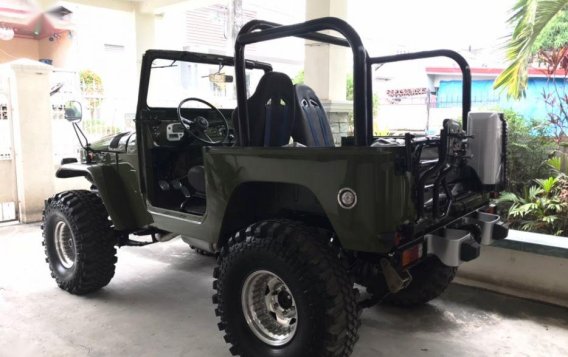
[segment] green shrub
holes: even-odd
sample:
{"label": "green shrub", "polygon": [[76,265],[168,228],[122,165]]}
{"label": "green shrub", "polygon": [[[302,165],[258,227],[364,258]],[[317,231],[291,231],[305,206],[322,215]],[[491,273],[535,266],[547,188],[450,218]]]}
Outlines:
{"label": "green shrub", "polygon": [[103,99],[103,93],[104,93],[102,80],[100,76],[96,73],[90,70],[82,70],[80,73],[81,89],[84,99],[87,104],[87,108],[90,113],[90,119],[99,119],[95,118],[95,114],[98,108],[102,105]]}
{"label": "green shrub", "polygon": [[508,218],[511,228],[515,228],[527,231],[558,235],[562,235],[566,230],[568,222],[568,205],[566,201],[566,179],[564,175],[557,177],[550,177],[546,179],[540,179],[534,180],[537,184],[524,189],[522,196],[511,192],[504,192],[496,202],[500,205],[508,206]]}
{"label": "green shrub", "polygon": [[531,183],[533,179],[543,179],[551,176],[551,168],[548,161],[554,154],[557,147],[555,142],[546,133],[546,127],[543,122],[536,120],[527,120],[521,115],[511,110],[505,110],[504,112],[508,125],[509,136],[508,143],[508,174],[509,182],[508,191],[515,193],[520,194],[524,191],[527,185]]}
{"label": "green shrub", "polygon": [[304,84],[304,70],[300,70],[293,79],[293,84]]}

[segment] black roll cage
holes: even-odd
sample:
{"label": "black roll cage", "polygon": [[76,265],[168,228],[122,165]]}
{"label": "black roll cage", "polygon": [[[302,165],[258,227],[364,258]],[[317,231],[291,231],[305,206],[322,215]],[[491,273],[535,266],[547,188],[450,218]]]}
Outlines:
{"label": "black roll cage", "polygon": [[[462,72],[462,126],[466,130],[467,122],[467,115],[471,108],[471,75],[470,68],[466,60],[459,53],[449,50],[437,50],[378,57],[369,57],[360,37],[351,25],[343,20],[332,17],[325,17],[291,25],[284,25],[262,20],[252,20],[245,24],[239,32],[235,42],[235,68],[238,110],[238,123],[241,145],[248,146],[250,142],[250,120],[248,115],[245,66],[247,62],[244,57],[245,45],[288,37],[296,37],[346,47],[350,47],[353,53],[353,86],[354,126],[355,146],[370,146],[373,136],[372,97],[372,65],[435,57],[447,57],[453,59],[459,66]],[[341,34],[344,38],[323,34],[317,31],[333,30]]]}

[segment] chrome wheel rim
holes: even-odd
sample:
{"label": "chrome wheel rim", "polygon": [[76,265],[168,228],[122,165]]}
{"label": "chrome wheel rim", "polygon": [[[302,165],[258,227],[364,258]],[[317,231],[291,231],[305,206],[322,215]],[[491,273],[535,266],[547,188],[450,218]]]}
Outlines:
{"label": "chrome wheel rim", "polygon": [[71,231],[68,226],[64,221],[57,221],[54,231],[55,245],[55,250],[62,266],[67,269],[71,268],[75,264],[76,252],[74,240]]}
{"label": "chrome wheel rim", "polygon": [[298,323],[298,315],[295,300],[290,290],[283,280],[275,274],[271,272],[263,270],[252,272],[246,279],[242,289],[241,300],[243,313],[247,323],[252,332],[262,341],[267,344],[273,346],[281,346],[289,342],[295,335]]}

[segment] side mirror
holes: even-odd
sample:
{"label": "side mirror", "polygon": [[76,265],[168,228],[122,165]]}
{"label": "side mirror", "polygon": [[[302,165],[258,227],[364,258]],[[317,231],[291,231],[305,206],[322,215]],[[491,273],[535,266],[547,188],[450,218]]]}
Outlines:
{"label": "side mirror", "polygon": [[70,101],[65,104],[65,119],[73,123],[80,122],[82,119],[82,106],[80,102],[76,101]]}

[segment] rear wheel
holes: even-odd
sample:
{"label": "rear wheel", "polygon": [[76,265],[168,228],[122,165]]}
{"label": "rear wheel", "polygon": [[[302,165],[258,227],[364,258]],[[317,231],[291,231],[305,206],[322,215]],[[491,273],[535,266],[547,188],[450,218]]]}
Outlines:
{"label": "rear wheel", "polygon": [[57,194],[48,200],[43,219],[43,242],[47,261],[53,277],[60,288],[74,294],[85,294],[99,289],[107,285],[114,275],[116,259],[116,238],[104,206],[101,200],[94,192],[79,191],[68,191]]}
{"label": "rear wheel", "polygon": [[410,307],[424,304],[441,295],[453,280],[457,272],[457,268],[444,265],[437,257],[431,256],[421,263],[411,268],[410,272],[412,276],[412,280],[408,287],[394,294],[391,294],[385,297],[384,302],[403,307]]}
{"label": "rear wheel", "polygon": [[225,331],[225,340],[233,346],[229,349],[233,355],[250,356],[349,356],[358,337],[359,313],[356,300],[357,295],[346,269],[326,241],[325,237],[299,223],[288,221],[265,221],[253,225],[235,235],[222,250],[214,273],[216,293],[213,298],[220,321],[219,328]]}

